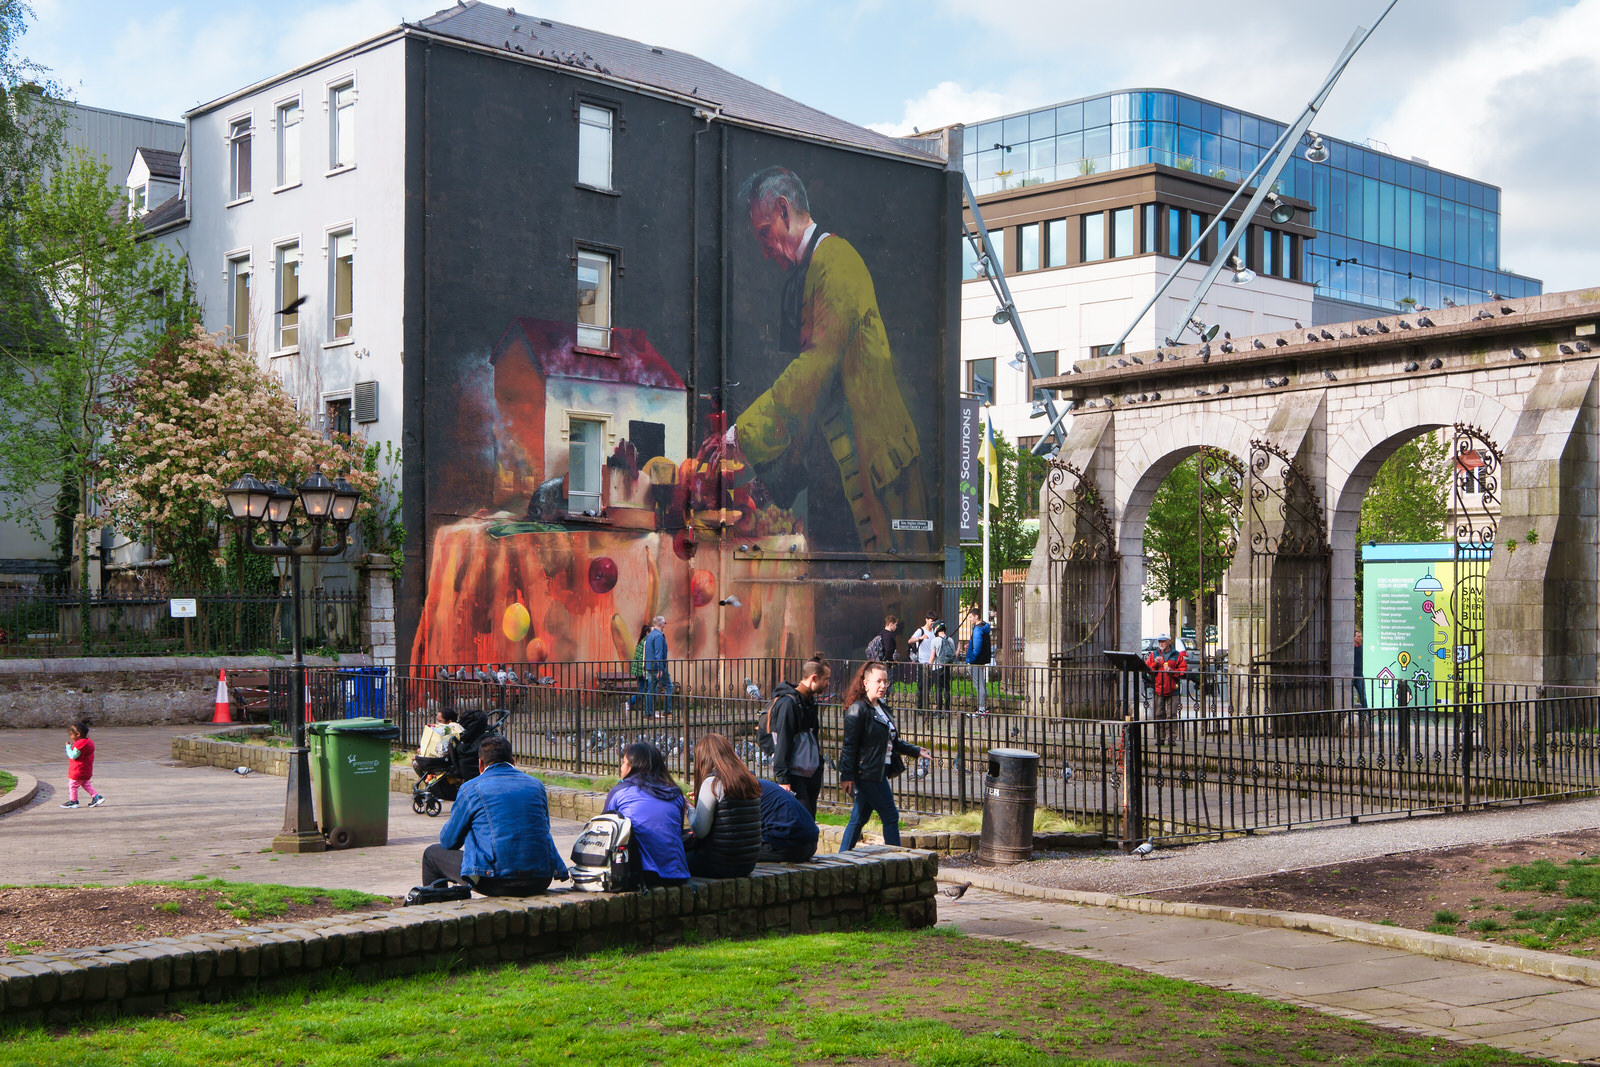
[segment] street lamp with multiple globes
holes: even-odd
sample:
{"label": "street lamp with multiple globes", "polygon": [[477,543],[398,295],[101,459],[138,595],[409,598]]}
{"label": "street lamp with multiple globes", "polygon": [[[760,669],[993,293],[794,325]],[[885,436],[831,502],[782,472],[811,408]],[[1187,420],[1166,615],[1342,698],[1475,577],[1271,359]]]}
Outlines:
{"label": "street lamp with multiple globes", "polygon": [[[284,824],[272,847],[275,852],[296,853],[323,851],[325,842],[314,821],[304,718],[306,683],[301,612],[301,559],[305,557],[330,557],[340,555],[347,546],[348,529],[360,501],[360,492],[342,478],[332,481],[315,471],[296,490],[246,474],[223,491],[232,517],[239,526],[246,551],[290,560],[292,627],[294,663],[289,712],[292,734]],[[257,523],[265,520],[270,539],[267,545],[256,545],[253,534]],[[305,522],[291,522],[294,503],[298,499],[305,514]],[[323,537],[331,522],[334,540],[326,544]],[[307,541],[305,523],[310,527]]]}

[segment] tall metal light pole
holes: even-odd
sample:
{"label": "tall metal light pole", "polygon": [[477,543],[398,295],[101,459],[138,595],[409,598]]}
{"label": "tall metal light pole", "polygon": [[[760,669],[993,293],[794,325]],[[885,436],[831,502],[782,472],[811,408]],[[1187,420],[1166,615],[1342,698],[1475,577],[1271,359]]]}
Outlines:
{"label": "tall metal light pole", "polygon": [[[332,481],[315,471],[296,490],[246,474],[228,487],[224,494],[247,552],[289,559],[292,600],[293,679],[290,695],[291,746],[283,831],[273,839],[273,851],[287,853],[320,852],[327,846],[315,823],[305,733],[306,672],[301,612],[301,560],[305,557],[333,557],[346,549],[348,529],[360,500],[360,493],[342,478]],[[298,498],[310,527],[309,544],[302,523],[291,523],[294,503]],[[255,524],[265,519],[271,539],[267,545],[254,544]],[[324,544],[324,534],[331,523],[336,541]]]}

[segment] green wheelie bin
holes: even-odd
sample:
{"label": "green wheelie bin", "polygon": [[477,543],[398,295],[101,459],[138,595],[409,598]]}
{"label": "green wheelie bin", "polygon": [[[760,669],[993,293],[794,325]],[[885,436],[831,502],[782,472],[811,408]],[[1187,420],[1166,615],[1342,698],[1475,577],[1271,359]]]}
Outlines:
{"label": "green wheelie bin", "polygon": [[307,726],[317,817],[331,849],[387,844],[391,743],[400,731],[385,718],[358,717],[312,723]]}

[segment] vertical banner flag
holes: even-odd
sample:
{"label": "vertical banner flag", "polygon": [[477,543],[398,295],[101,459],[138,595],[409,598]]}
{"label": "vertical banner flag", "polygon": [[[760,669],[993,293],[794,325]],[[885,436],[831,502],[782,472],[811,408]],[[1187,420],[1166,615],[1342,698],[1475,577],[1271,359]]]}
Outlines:
{"label": "vertical banner flag", "polygon": [[984,426],[984,437],[980,458],[986,470],[987,497],[990,506],[999,506],[997,459],[992,421],[986,416]]}
{"label": "vertical banner flag", "polygon": [[960,432],[959,441],[958,484],[959,529],[961,542],[976,541],[981,535],[981,507],[979,477],[979,454],[982,447],[983,421],[980,416],[980,400],[976,397],[961,397],[959,401]]}

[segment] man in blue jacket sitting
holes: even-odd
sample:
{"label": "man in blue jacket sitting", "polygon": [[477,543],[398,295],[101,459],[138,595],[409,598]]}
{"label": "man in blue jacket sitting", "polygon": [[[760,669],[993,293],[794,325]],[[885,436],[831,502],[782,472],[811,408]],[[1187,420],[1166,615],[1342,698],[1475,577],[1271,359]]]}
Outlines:
{"label": "man in blue jacket sitting", "polygon": [[422,881],[425,886],[439,879],[464,883],[486,896],[525,896],[544,892],[552,882],[570,877],[552,839],[546,790],[542,783],[512,766],[512,745],[504,737],[490,736],[479,745],[479,776],[461,786],[449,819],[440,834],[440,844],[427,847],[422,859]]}

